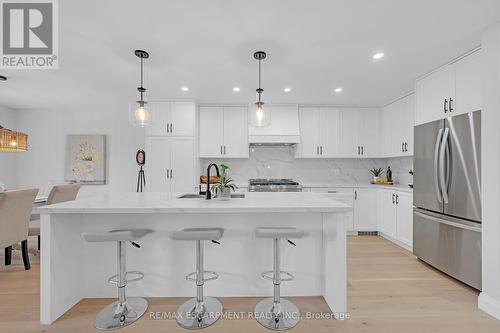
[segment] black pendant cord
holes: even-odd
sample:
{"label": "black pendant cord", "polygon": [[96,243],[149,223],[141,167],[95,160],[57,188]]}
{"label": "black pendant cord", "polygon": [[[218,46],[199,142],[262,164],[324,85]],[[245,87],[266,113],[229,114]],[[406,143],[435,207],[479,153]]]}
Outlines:
{"label": "black pendant cord", "polygon": [[143,59],[141,56],[140,61],[140,89],[139,87],[140,95],[140,100],[142,103],[143,99],[143,93],[145,89],[143,87]]}

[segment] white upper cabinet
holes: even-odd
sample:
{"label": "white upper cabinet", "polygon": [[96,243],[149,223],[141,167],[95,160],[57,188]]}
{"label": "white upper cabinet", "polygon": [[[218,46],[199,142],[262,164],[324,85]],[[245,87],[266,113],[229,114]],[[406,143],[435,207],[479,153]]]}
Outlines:
{"label": "white upper cabinet", "polygon": [[152,115],[152,122],[151,126],[146,127],[146,137],[157,136],[194,136],[196,125],[195,113],[196,106],[194,102],[180,102],[163,101],[159,102],[150,102],[150,108]]}
{"label": "white upper cabinet", "polygon": [[346,108],[340,110],[340,155],[343,157],[378,157],[380,150],[380,110],[371,108]]}
{"label": "white upper cabinet", "polygon": [[248,113],[246,107],[224,107],[224,147],[223,152],[225,158],[248,158],[249,154],[248,137]]}
{"label": "white upper cabinet", "polygon": [[200,134],[199,139],[199,145],[200,157],[213,158],[223,156],[224,134],[224,122],[223,107],[199,107],[199,130]]}
{"label": "white upper cabinet", "polygon": [[200,157],[205,158],[248,158],[248,128],[247,107],[200,107],[199,114],[200,123],[199,128],[200,135],[199,140]]}
{"label": "white upper cabinet", "polygon": [[456,114],[459,114],[476,111],[481,109],[482,84],[481,79],[481,59],[480,52],[477,52],[463,59],[455,64],[456,70],[456,93],[455,110]]}
{"label": "white upper cabinet", "polygon": [[301,138],[301,142],[298,146],[296,156],[300,158],[328,158],[338,156],[339,146],[338,134],[339,124],[339,117],[338,110],[334,108],[303,107],[299,109],[299,118]]}
{"label": "white upper cabinet", "polygon": [[416,97],[415,124],[417,125],[445,118],[446,117],[481,109],[481,82],[480,51],[478,51],[457,61],[441,68],[417,81],[415,86],[416,92]]}
{"label": "white upper cabinet", "polygon": [[392,103],[384,107],[382,111],[382,125],[383,131],[382,135],[383,153],[384,157],[409,156],[413,155],[413,138],[414,116],[414,94],[411,94]]}

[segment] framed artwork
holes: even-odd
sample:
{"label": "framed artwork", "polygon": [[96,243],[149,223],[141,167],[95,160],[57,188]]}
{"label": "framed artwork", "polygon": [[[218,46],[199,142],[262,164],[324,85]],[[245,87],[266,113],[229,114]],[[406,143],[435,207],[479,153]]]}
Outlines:
{"label": "framed artwork", "polygon": [[106,164],[106,135],[67,135],[66,140],[65,163],[65,181],[75,181],[84,184],[106,184],[107,179]]}

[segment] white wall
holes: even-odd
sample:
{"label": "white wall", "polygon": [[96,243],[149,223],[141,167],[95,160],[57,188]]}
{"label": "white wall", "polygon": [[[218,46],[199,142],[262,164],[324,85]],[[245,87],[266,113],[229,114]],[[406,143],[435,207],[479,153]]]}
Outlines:
{"label": "white wall", "polygon": [[75,107],[67,110],[19,110],[17,120],[21,129],[29,134],[29,151],[18,156],[17,178],[19,186],[36,186],[43,191],[48,181],[57,181],[64,180],[65,147],[65,139],[67,134],[107,134],[107,155],[108,185],[89,185],[82,187],[81,194],[109,191],[135,191],[138,168],[135,162],[135,150],[144,148],[144,129],[132,127],[128,121],[128,106],[126,101],[96,103],[75,101]]}
{"label": "white wall", "polygon": [[[0,152],[0,183],[5,184],[7,188],[14,188],[18,187],[17,164],[18,155],[24,153],[18,152]],[[14,130],[22,131],[24,129],[18,128],[17,113],[16,111],[0,106],[0,125],[7,128]]]}
{"label": "white wall", "polygon": [[483,75],[482,125],[482,154],[483,158],[482,167],[482,287],[482,292],[479,297],[479,307],[500,320],[500,133],[499,129],[500,123],[500,22],[488,28],[483,34],[482,41]]}

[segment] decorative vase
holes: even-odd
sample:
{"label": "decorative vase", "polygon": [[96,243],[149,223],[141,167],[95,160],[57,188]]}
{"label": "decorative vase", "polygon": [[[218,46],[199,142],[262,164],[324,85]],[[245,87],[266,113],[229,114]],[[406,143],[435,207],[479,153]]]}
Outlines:
{"label": "decorative vase", "polygon": [[219,194],[219,200],[224,201],[230,200],[231,196],[231,189],[229,188],[224,188]]}
{"label": "decorative vase", "polygon": [[373,178],[373,182],[376,183],[378,182],[376,181],[380,178],[378,176],[374,176]]}

